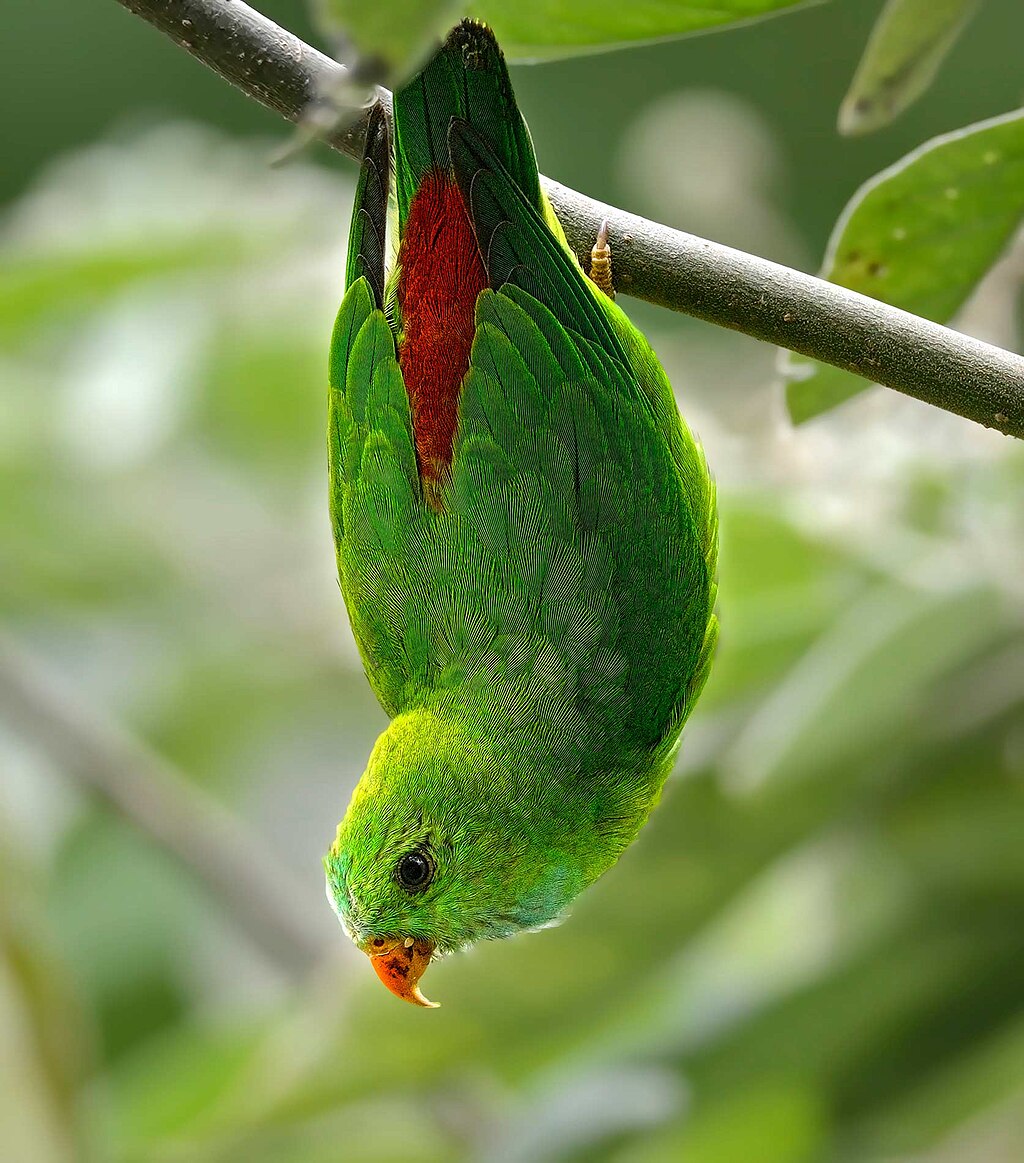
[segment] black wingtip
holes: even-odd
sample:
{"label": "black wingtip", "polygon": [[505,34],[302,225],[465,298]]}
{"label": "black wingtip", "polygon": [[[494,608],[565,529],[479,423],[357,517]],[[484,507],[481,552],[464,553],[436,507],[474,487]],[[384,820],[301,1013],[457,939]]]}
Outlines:
{"label": "black wingtip", "polygon": [[371,160],[380,172],[387,174],[390,168],[390,139],[388,113],[383,102],[378,101],[372,107],[369,113],[363,154],[364,160]]}
{"label": "black wingtip", "polygon": [[500,53],[500,49],[494,34],[485,23],[477,19],[467,17],[452,28],[445,39],[444,45],[445,49],[458,48],[465,52],[483,52],[492,51]]}
{"label": "black wingtip", "polygon": [[462,68],[469,72],[483,72],[498,75],[505,72],[506,66],[504,55],[493,32],[488,25],[474,18],[466,18],[453,28],[446,37],[442,51],[451,54],[457,54],[461,61]]}
{"label": "black wingtip", "polygon": [[404,227],[410,205],[426,172],[443,172],[451,169],[448,134],[452,119],[462,119],[475,128],[490,144],[509,174],[535,204],[541,204],[536,164],[529,136],[516,103],[504,57],[490,28],[476,20],[466,18],[449,32],[444,43],[416,78],[395,93],[396,162],[399,220]]}
{"label": "black wingtip", "polygon": [[352,227],[350,234],[347,286],[360,277],[366,277],[378,307],[383,306],[385,293],[385,263],[386,229],[391,163],[390,133],[387,112],[380,102],[371,109],[368,120],[362,164],[357,185]]}

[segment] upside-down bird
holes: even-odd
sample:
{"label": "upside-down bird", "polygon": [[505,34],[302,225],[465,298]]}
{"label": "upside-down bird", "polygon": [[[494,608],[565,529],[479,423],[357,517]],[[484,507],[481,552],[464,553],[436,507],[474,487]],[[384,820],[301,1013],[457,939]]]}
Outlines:
{"label": "upside-down bird", "polygon": [[629,846],[659,798],[687,719],[707,679],[715,641],[717,526],[714,488],[702,452],[679,414],[669,382],[649,345],[607,293],[607,247],[599,245],[603,290],[584,274],[540,186],[534,151],[495,38],[483,25],[466,21],[454,29],[421,73],[394,95],[393,138],[381,107],[371,116],[350,236],[346,291],[334,329],[330,356],[329,431],[330,501],[342,592],[370,683],[392,721],[377,741],[325,860],[328,896],[343,925],[393,993],[427,1006],[417,983],[432,956],[552,923]]}

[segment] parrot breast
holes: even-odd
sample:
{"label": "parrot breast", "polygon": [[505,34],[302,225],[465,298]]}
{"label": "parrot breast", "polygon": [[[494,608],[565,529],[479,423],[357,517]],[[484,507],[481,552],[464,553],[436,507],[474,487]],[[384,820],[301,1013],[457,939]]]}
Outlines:
{"label": "parrot breast", "polygon": [[411,203],[399,250],[400,271],[397,294],[402,326],[399,362],[409,397],[415,444],[420,476],[425,485],[438,482],[451,463],[461,383],[468,368],[475,330],[475,307],[478,294],[487,287],[487,276],[461,193],[452,176],[433,172],[426,174]]}

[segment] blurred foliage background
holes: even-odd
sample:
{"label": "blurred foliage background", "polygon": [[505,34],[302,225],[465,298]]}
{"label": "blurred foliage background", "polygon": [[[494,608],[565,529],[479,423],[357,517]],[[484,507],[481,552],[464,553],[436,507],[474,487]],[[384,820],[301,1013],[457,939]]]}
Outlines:
{"label": "blurred foliage background", "polygon": [[[36,1163],[312,1163],[372,1159],[730,1163],[1016,1163],[1024,1154],[1024,451],[1014,442],[877,388],[799,430],[785,419],[775,353],[745,338],[625,301],[652,339],[708,452],[722,493],[721,652],[663,803],[635,846],[558,928],[454,957],[430,970],[440,1012],[416,1011],[385,994],[324,903],[320,860],[383,718],[363,678],[335,581],[325,496],[325,349],[339,293],[355,166],[320,149],[279,170],[266,163],[288,131],[109,0],[39,0],[4,10],[9,59],[0,79],[7,134],[0,196],[0,1159]],[[712,35],[513,71],[545,173],[615,204],[809,270],[818,267],[832,223],[859,184],[926,138],[1019,105],[1024,14],[1016,0],[988,0],[926,96],[884,131],[854,141],[836,136],[835,117],[878,5],[837,1]],[[1012,250],[967,303],[958,324],[1007,346],[1019,345],[1021,256]],[[314,36],[298,0],[264,0],[260,9],[306,37]],[[164,779],[169,800],[147,800],[146,777]]]}

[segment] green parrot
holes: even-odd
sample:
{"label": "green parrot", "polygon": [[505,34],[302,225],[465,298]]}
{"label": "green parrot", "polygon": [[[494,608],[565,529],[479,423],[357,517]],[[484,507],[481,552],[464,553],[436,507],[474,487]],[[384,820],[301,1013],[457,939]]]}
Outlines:
{"label": "green parrot", "polygon": [[[679,415],[670,385],[649,345],[618,307],[583,273],[541,188],[533,148],[496,41],[486,26],[465,20],[394,101],[394,144],[379,106],[371,118],[350,236],[346,291],[332,335],[328,426],[330,500],[341,586],[369,681],[392,722],[378,739],[324,862],[329,900],[346,930],[396,995],[427,1006],[417,982],[433,956],[557,922],[578,893],[614,864],[654,808],[674,758],[682,728],[708,676],[715,640],[717,523],[714,488],[702,452]],[[398,223],[388,220],[393,192]]]}

